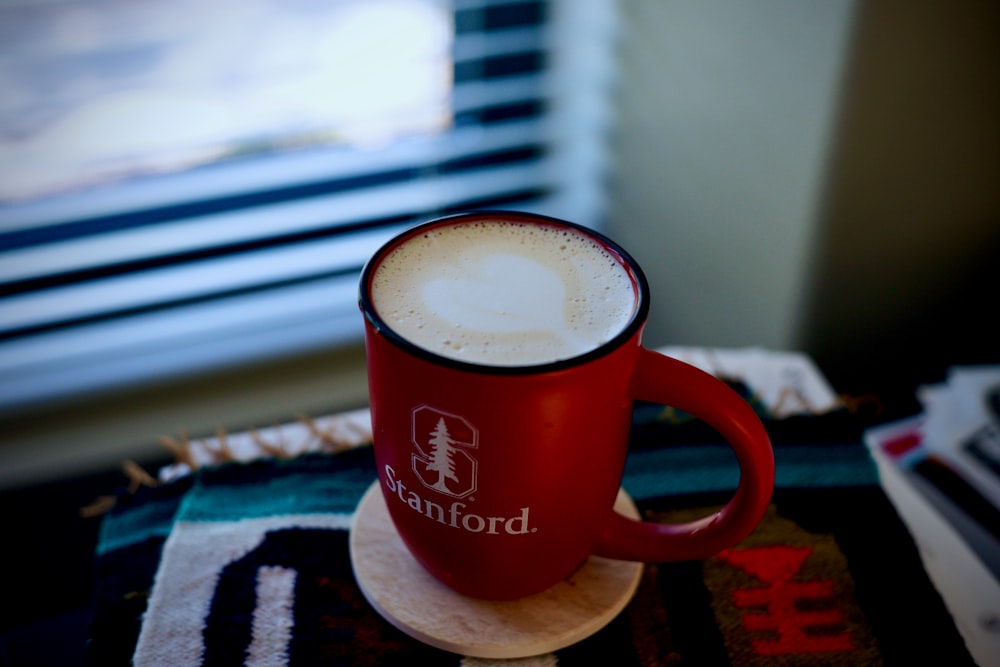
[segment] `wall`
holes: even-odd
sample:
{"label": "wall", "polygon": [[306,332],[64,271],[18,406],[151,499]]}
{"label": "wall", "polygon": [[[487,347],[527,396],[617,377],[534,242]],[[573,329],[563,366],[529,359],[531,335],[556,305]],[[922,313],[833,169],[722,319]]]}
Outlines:
{"label": "wall", "polygon": [[818,3],[789,0],[749,3],[622,0],[621,78],[617,95],[618,123],[612,142],[616,158],[611,168],[610,231],[646,269],[652,286],[652,314],[646,334],[646,343],[724,346],[760,345],[777,348],[794,346],[801,327],[804,281],[816,228],[843,67],[849,49],[853,3],[845,0]]}
{"label": "wall", "polygon": [[847,384],[857,376],[875,373],[905,385],[941,377],[949,364],[1000,362],[1000,342],[993,319],[1000,282],[1000,3],[989,0],[933,1],[885,0],[859,4],[857,37],[841,106],[835,155],[827,176],[827,190],[813,268],[809,307],[802,341]]}
{"label": "wall", "polygon": [[611,179],[611,230],[647,269],[655,293],[646,342],[805,349],[834,379],[849,383],[881,373],[903,383],[933,379],[949,363],[998,361],[996,338],[984,324],[995,301],[1000,231],[1000,160],[997,45],[999,3],[977,0],[943,3],[934,0],[806,3],[782,0],[745,4],[621,1],[625,25],[620,52],[623,76],[618,95],[619,123],[612,141],[617,156]]}
{"label": "wall", "polygon": [[260,429],[295,421],[298,415],[318,416],[366,406],[368,397],[363,347],[353,346],[343,349],[318,353],[305,357],[278,361],[120,393],[76,400],[71,403],[25,411],[0,422],[0,489],[22,486],[61,477],[117,468],[127,458],[147,465],[163,463],[169,452],[157,442],[161,436],[198,438],[211,437],[221,429],[231,433],[249,429]]}

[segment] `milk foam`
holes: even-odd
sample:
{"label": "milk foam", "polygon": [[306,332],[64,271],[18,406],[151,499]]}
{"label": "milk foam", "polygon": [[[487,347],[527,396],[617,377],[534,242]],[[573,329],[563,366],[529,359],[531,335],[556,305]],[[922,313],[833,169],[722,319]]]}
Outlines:
{"label": "milk foam", "polygon": [[419,346],[446,357],[488,365],[531,365],[572,357],[594,349],[617,335],[629,323],[636,306],[635,290],[628,271],[599,244],[573,229],[496,220],[486,220],[431,229],[393,250],[381,262],[372,281],[372,299],[376,311],[394,331]]}

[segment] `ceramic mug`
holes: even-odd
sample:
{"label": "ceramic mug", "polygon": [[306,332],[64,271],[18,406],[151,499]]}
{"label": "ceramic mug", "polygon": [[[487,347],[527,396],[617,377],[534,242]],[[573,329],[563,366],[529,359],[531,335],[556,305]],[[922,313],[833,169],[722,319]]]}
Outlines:
{"label": "ceramic mug", "polygon": [[[433,576],[462,595],[490,599],[514,599],[540,592],[563,580],[591,554],[632,561],[661,562],[706,558],[743,540],[763,518],[774,486],[774,459],[768,435],[751,407],[725,383],[696,368],[643,347],[640,339],[649,309],[648,283],[635,260],[609,238],[577,225],[537,215],[504,211],[485,211],[443,217],[404,231],[376,252],[362,271],[359,303],[364,316],[373,439],[380,486],[395,528],[414,557]],[[634,400],[652,401],[687,412],[713,426],[732,447],[740,467],[740,480],[732,498],[717,513],[686,524],[659,524],[626,518],[612,510],[622,480]]]}

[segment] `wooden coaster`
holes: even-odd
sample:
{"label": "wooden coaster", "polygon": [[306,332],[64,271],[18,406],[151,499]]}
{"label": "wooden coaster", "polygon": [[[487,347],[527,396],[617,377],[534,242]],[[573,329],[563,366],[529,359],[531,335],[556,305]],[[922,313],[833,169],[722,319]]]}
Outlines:
{"label": "wooden coaster", "polygon": [[[380,615],[406,634],[432,646],[466,656],[486,658],[518,658],[548,653],[580,641],[601,629],[618,615],[635,594],[644,568],[641,563],[612,560],[593,556],[568,579],[539,594],[511,601],[490,601],[471,598],[458,594],[431,576],[412,556],[398,535],[388,513],[383,496],[377,482],[367,490],[356,511],[350,535],[350,553],[355,576],[364,595]],[[615,510],[624,515],[639,518],[635,505],[624,491],[620,489]]]}

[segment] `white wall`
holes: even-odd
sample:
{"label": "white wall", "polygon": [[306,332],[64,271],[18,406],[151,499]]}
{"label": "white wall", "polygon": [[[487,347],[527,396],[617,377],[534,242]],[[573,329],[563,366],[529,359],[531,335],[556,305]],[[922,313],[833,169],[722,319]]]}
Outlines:
{"label": "white wall", "polygon": [[808,2],[781,0],[754,3],[622,0],[621,78],[617,98],[618,120],[612,143],[616,157],[611,168],[610,231],[637,258],[653,285],[652,312],[646,335],[647,344],[762,345],[777,348],[795,347],[801,324],[805,273],[816,235],[816,222],[835,119],[841,77],[850,42],[853,1]]}
{"label": "white wall", "polygon": [[769,0],[751,3],[674,0],[620,0],[623,21],[610,199],[610,230],[642,263],[652,283],[654,303],[645,342],[727,346],[757,345],[802,349],[814,355],[828,374],[875,379],[880,373],[902,383],[926,381],[950,364],[1000,362],[1000,342],[991,321],[1000,282],[1000,119],[1000,4],[990,0],[831,0],[824,2]]}

